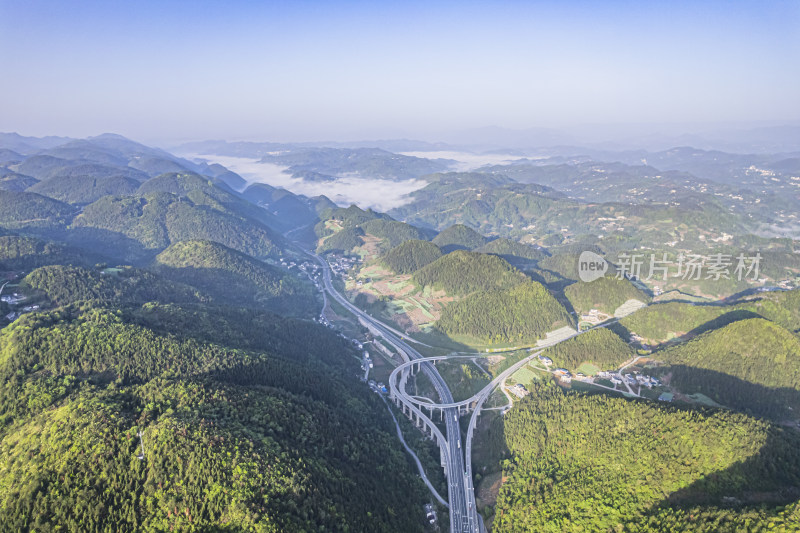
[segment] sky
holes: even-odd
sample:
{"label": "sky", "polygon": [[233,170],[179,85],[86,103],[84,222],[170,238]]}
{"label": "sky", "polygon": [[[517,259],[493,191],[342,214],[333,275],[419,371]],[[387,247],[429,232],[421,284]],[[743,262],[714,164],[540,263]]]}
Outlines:
{"label": "sky", "polygon": [[367,1],[155,1],[119,2],[0,0],[0,131],[16,131],[25,135],[63,135],[81,137],[112,131],[145,142],[170,142],[212,138],[290,141],[392,138],[443,139],[454,132],[484,127],[581,129],[587,125],[717,123],[777,123],[800,120],[800,1],[772,1],[524,1],[393,2]]}

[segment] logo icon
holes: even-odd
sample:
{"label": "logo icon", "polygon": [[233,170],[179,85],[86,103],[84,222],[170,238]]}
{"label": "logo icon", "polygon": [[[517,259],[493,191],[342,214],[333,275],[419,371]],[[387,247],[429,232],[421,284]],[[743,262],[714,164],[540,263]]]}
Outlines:
{"label": "logo icon", "polygon": [[585,251],[580,254],[578,262],[578,273],[580,280],[587,283],[603,277],[608,269],[608,263],[603,257],[596,253],[589,251]]}

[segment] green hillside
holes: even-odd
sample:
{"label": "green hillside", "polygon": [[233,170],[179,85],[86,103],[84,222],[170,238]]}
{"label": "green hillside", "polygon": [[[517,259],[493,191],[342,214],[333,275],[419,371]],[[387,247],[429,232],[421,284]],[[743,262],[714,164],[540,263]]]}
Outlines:
{"label": "green hillside", "polygon": [[182,197],[188,198],[193,204],[206,206],[232,216],[248,218],[261,223],[270,228],[285,228],[284,224],[271,212],[243,199],[206,176],[202,176],[192,172],[171,172],[154,177],[141,184],[138,190],[138,195],[146,195],[152,193],[169,193]]}
{"label": "green hillside", "polygon": [[[217,531],[423,531],[420,511],[423,490],[397,443],[382,403],[351,378],[343,363],[352,359],[344,342],[322,327],[275,318],[269,330],[288,326],[309,362],[295,361],[278,355],[283,343],[273,343],[274,350],[248,352],[188,337],[196,328],[184,328],[178,337],[131,323],[115,312],[95,308],[25,316],[0,336],[0,521],[8,531],[111,531],[194,530]],[[214,326],[222,332],[242,328],[218,316]],[[265,325],[251,322],[243,327],[251,330]],[[361,436],[356,447],[353,435]]]}
{"label": "green hillside", "polygon": [[448,335],[466,336],[478,339],[486,343],[529,343],[543,337],[546,332],[570,325],[570,317],[566,311],[541,284],[534,282],[526,282],[506,290],[477,292],[461,300],[447,305],[442,311],[440,319],[436,323],[436,328]]}
{"label": "green hillside", "polygon": [[659,351],[655,357],[671,364],[668,372],[672,373],[671,384],[685,393],[701,392],[723,405],[761,415],[781,417],[795,416],[793,412],[800,412],[800,339],[780,326],[761,318],[751,318],[737,321],[715,330],[707,332],[688,342]]}
{"label": "green hillside", "polygon": [[476,252],[498,255],[510,263],[528,263],[532,261],[539,261],[549,256],[544,250],[515,241],[504,238],[497,238],[475,249]]}
{"label": "green hillside", "polygon": [[585,313],[592,309],[596,309],[606,314],[613,315],[615,310],[628,300],[634,299],[647,304],[650,300],[649,295],[634,286],[629,280],[619,279],[612,275],[607,275],[588,283],[580,281],[568,286],[563,291],[577,313]]}
{"label": "green hillside", "polygon": [[310,284],[302,281],[285,271],[215,242],[193,240],[174,243],[157,256],[153,267],[165,277],[195,286],[210,294],[216,301],[243,306],[261,306],[283,314],[307,316],[316,314],[317,304]]}
{"label": "green hillside", "polygon": [[332,235],[324,239],[317,249],[318,252],[341,252],[346,253],[351,251],[364,243],[362,236],[365,234],[361,228],[356,226],[343,229]]}
{"label": "green hillside", "polygon": [[723,307],[695,305],[679,302],[656,303],[619,320],[621,324],[629,331],[655,343],[660,343],[675,337],[681,336],[717,319],[731,309]]}
{"label": "green hillside", "polygon": [[497,436],[508,447],[511,457],[502,467],[506,479],[501,488],[494,514],[493,531],[542,533],[619,531],[624,532],[680,531],[708,533],[750,531],[797,531],[798,505],[784,509],[781,505],[796,500],[792,488],[800,484],[800,433],[725,410],[703,412],[609,396],[566,393],[554,386],[533,385],[531,393],[504,417],[503,434]]}
{"label": "green hillside", "polygon": [[0,169],[0,189],[12,191],[23,191],[27,189],[38,182],[38,180],[32,177]]}
{"label": "green hillside", "polygon": [[58,307],[81,301],[99,301],[106,305],[119,305],[152,301],[169,302],[195,302],[208,301],[208,297],[203,296],[197,290],[180,283],[173,283],[145,270],[128,268],[118,269],[106,273],[81,267],[74,267],[59,265],[52,265],[38,268],[26,276],[23,281],[24,285],[44,294],[48,300]]}
{"label": "green hillside", "polygon": [[461,224],[456,224],[441,231],[432,241],[435,244],[441,248],[444,253],[449,253],[455,250],[471,250],[481,247],[486,243],[487,239],[474,230]]}
{"label": "green hillside", "polygon": [[305,225],[317,223],[318,218],[317,213],[307,200],[302,199],[286,190],[261,183],[250,185],[243,191],[242,196],[269,211],[277,222],[288,228],[294,228]]}
{"label": "green hillside", "polygon": [[365,234],[369,234],[381,239],[383,249],[388,250],[397,246],[406,241],[413,240],[425,240],[426,236],[420,229],[405,223],[392,220],[382,219],[372,219],[360,225]]}
{"label": "green hillside", "polygon": [[575,371],[582,363],[589,363],[602,369],[616,368],[636,355],[634,350],[616,334],[606,328],[598,328],[581,334],[551,347],[547,348],[544,354],[552,359],[555,366]]}
{"label": "green hillside", "polygon": [[34,193],[0,190],[0,227],[13,230],[20,229],[31,231],[49,231],[63,227],[75,215],[75,209],[67,204]]}
{"label": "green hillside", "polygon": [[462,296],[477,291],[496,290],[509,288],[525,282],[528,278],[501,258],[496,256],[458,250],[440,258],[417,271],[412,278],[414,282],[421,287],[430,286],[437,289],[444,289],[449,295]]}
{"label": "green hillside", "polygon": [[138,180],[123,176],[118,176],[99,178],[88,176],[57,176],[39,182],[29,188],[28,192],[33,192],[71,204],[87,204],[95,201],[106,195],[115,195],[119,196],[133,194],[141,184]]}
{"label": "green hillside", "polygon": [[97,258],[83,251],[68,247],[61,244],[23,236],[10,235],[0,237],[0,270],[30,270],[42,266],[54,264],[69,264],[84,265],[94,262]]}
{"label": "green hillside", "polygon": [[265,226],[251,219],[234,215],[207,205],[199,205],[186,198],[167,193],[151,193],[144,196],[105,197],[87,206],[74,222],[74,238],[99,249],[113,248],[118,254],[133,258],[162,250],[174,242],[195,239],[212,240],[253,256],[266,256],[279,254],[281,238]]}
{"label": "green hillside", "polygon": [[442,257],[442,252],[436,245],[428,241],[420,240],[408,240],[390,250],[381,259],[384,265],[391,270],[398,274],[410,274]]}

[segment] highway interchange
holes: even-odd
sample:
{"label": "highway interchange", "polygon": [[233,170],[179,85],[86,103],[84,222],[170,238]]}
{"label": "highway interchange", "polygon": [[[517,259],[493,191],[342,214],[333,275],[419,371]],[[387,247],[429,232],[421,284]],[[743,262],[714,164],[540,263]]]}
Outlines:
{"label": "highway interchange", "polygon": [[[389,380],[392,400],[399,404],[408,414],[426,427],[440,446],[443,464],[447,476],[450,523],[450,531],[454,533],[482,533],[486,531],[481,517],[477,512],[474,492],[471,459],[472,439],[482,406],[496,387],[500,385],[515,372],[540,354],[541,350],[534,352],[514,364],[493,379],[490,383],[469,399],[456,403],[448,386],[434,365],[433,361],[457,358],[474,358],[475,356],[454,355],[433,357],[425,357],[405,341],[401,333],[369,315],[354,305],[334,288],[330,268],[326,260],[315,253],[303,250],[307,254],[313,257],[322,267],[323,291],[357,317],[373,334],[381,337],[397,351],[405,362],[393,370]],[[430,379],[441,401],[435,404],[405,393],[403,376],[407,377],[415,367]],[[436,409],[441,412],[445,425],[446,435],[423,413],[422,408],[428,408],[432,414]],[[472,411],[462,451],[459,417],[463,408],[465,412]],[[585,332],[585,330],[551,343],[556,344]],[[425,475],[424,481],[432,488]],[[435,496],[439,496],[435,490],[430,490]],[[608,327],[607,323],[596,327]]]}
{"label": "highway interchange", "polygon": [[[450,531],[456,533],[481,533],[482,524],[474,504],[474,497],[467,498],[467,488],[472,492],[472,479],[467,476],[462,449],[460,429],[457,409],[453,407],[444,408],[444,418],[446,430],[446,441],[444,459],[448,485],[449,512],[451,525]],[[330,268],[326,261],[319,255],[309,252],[323,268],[323,288],[331,297],[361,320],[369,324],[371,330],[377,333],[400,353],[405,355],[410,360],[423,359],[422,355],[403,340],[389,328],[352,304],[333,287]],[[430,362],[421,363],[421,370],[429,377],[441,399],[442,403],[448,404],[454,401],[450,390],[442,377]]]}

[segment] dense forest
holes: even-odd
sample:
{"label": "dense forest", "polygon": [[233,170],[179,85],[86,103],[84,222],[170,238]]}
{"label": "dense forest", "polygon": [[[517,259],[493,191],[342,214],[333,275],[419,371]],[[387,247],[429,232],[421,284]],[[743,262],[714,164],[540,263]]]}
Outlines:
{"label": "dense forest", "polygon": [[74,222],[74,227],[84,230],[80,236],[101,249],[103,242],[116,248],[118,253],[133,258],[138,257],[127,251],[126,246],[140,255],[151,251],[158,252],[175,242],[194,239],[212,240],[253,256],[260,257],[278,254],[280,237],[267,227],[254,220],[228,213],[224,210],[196,203],[187,198],[164,192],[155,192],[141,196],[111,197],[107,196],[87,206]]}
{"label": "dense forest", "polygon": [[244,306],[261,306],[279,313],[297,316],[313,316],[316,310],[316,302],[311,284],[296,277],[284,270],[212,241],[183,241],[171,245],[157,256],[154,263],[154,270],[169,279],[201,288],[219,302]]}
{"label": "dense forest", "polygon": [[16,191],[0,190],[0,227],[9,230],[20,230],[31,231],[36,233],[52,231],[64,227],[76,212],[74,208],[62,202],[33,193]]}
{"label": "dense forest", "polygon": [[612,316],[616,309],[628,300],[637,300],[644,303],[650,302],[650,298],[647,294],[636,287],[629,280],[618,279],[614,276],[606,275],[588,283],[580,281],[566,287],[564,293],[576,311],[583,313],[595,309]]}
{"label": "dense forest", "polygon": [[484,245],[477,248],[473,251],[498,255],[510,263],[528,263],[532,261],[538,261],[549,256],[543,249],[523,244],[519,242],[504,238],[499,238],[490,241]]}
{"label": "dense forest", "polygon": [[362,245],[365,241],[361,238],[365,235],[363,231],[360,227],[345,228],[325,238],[317,248],[317,252],[334,252],[349,253],[355,248]]}
{"label": "dense forest", "polygon": [[434,244],[428,241],[420,240],[408,240],[388,251],[381,259],[384,265],[397,274],[411,274],[438,259],[443,255],[440,249]]}
{"label": "dense forest", "polygon": [[630,331],[656,344],[689,333],[714,320],[726,313],[726,308],[718,306],[705,306],[679,302],[670,302],[651,305],[621,319],[620,323]]}
{"label": "dense forest", "polygon": [[[49,313],[26,315],[1,334],[3,388],[0,393],[0,521],[10,530],[52,530],[59,526],[82,531],[131,531],[145,529],[203,529],[213,527],[267,531],[419,531],[421,515],[407,512],[422,495],[402,453],[396,445],[378,400],[345,374],[352,357],[344,342],[320,327],[261,314],[250,323],[246,315],[205,317],[237,338],[249,340],[249,331],[288,331],[275,337],[269,332],[254,352],[225,346],[229,337],[212,335],[197,323],[180,308],[148,305],[140,311],[122,312],[93,307],[68,307]],[[264,349],[270,343],[280,350],[293,343],[296,347],[280,357]],[[181,324],[181,339],[163,330],[165,324]],[[293,352],[304,353],[297,361],[290,358]],[[363,436],[354,447],[352,434]],[[154,330],[143,325],[148,322],[158,324]]]}
{"label": "dense forest", "polygon": [[699,411],[609,396],[568,393],[549,383],[531,386],[533,392],[505,416],[504,440],[513,457],[502,466],[507,481],[502,485],[494,516],[493,531],[535,532],[678,531],[725,532],[778,530],[797,531],[797,506],[785,510],[779,505],[797,500],[796,488],[800,482],[800,433],[725,410]]}
{"label": "dense forest", "polygon": [[[331,209],[331,201],[321,197],[311,200],[284,191],[249,199],[234,192],[226,183],[241,186],[245,180],[226,170],[192,163],[112,135],[73,143],[24,160],[24,172],[7,188],[36,185],[40,193],[0,190],[0,265],[15,275],[26,274],[14,290],[26,294],[27,311],[0,332],[0,525],[2,531],[384,531],[423,531],[425,490],[396,439],[394,426],[382,401],[356,380],[359,359],[350,342],[325,327],[289,316],[317,314],[319,307],[311,284],[304,278],[262,260],[293,253],[280,233],[294,227],[276,218],[280,210],[305,205],[303,224],[314,225],[317,210]],[[407,231],[406,226],[393,222],[388,230]]]}
{"label": "dense forest", "polygon": [[791,416],[791,411],[800,411],[800,339],[783,328],[762,318],[750,318],[731,323],[721,328],[707,332],[688,342],[659,351],[655,357],[672,365],[664,371],[672,374],[671,383],[685,393],[701,392],[723,405],[750,412],[770,416]]}
{"label": "dense forest", "polygon": [[485,237],[476,231],[462,224],[455,224],[442,231],[431,241],[441,248],[444,253],[448,253],[457,250],[472,250],[482,246],[488,241]]}
{"label": "dense forest", "polygon": [[14,271],[21,270],[26,271],[42,266],[54,264],[68,264],[85,265],[99,259],[98,257],[84,251],[69,247],[62,244],[29,237],[14,235],[0,236],[0,269]]}
{"label": "dense forest", "polygon": [[142,269],[128,268],[100,270],[60,265],[52,265],[35,269],[23,279],[22,285],[41,293],[54,305],[62,306],[81,301],[98,301],[107,304],[120,305],[130,303],[142,303],[152,301],[184,303],[210,301],[201,291],[183,284],[171,282],[151,272]]}
{"label": "dense forest", "polygon": [[582,363],[590,363],[602,369],[617,368],[623,363],[632,358],[635,354],[634,350],[616,334],[607,328],[598,328],[586,332],[546,349],[544,354],[552,359],[556,366],[575,371]]}
{"label": "dense forest", "polygon": [[87,204],[95,201],[106,195],[127,195],[132,194],[138,189],[140,182],[132,178],[121,176],[115,176],[99,178],[85,175],[78,176],[57,176],[38,182],[27,190],[58,200],[72,204]]}
{"label": "dense forest", "polygon": [[511,288],[528,280],[525,275],[497,256],[459,250],[447,254],[414,273],[413,278],[414,283],[422,287],[431,286],[435,288],[445,290],[448,294],[460,296],[481,290],[491,290]]}
{"label": "dense forest", "polygon": [[543,337],[545,333],[571,324],[569,314],[541,284],[530,281],[505,290],[483,291],[477,292],[445,307],[442,311],[440,319],[436,323],[437,329],[449,335],[469,336],[487,343],[529,343]]}

